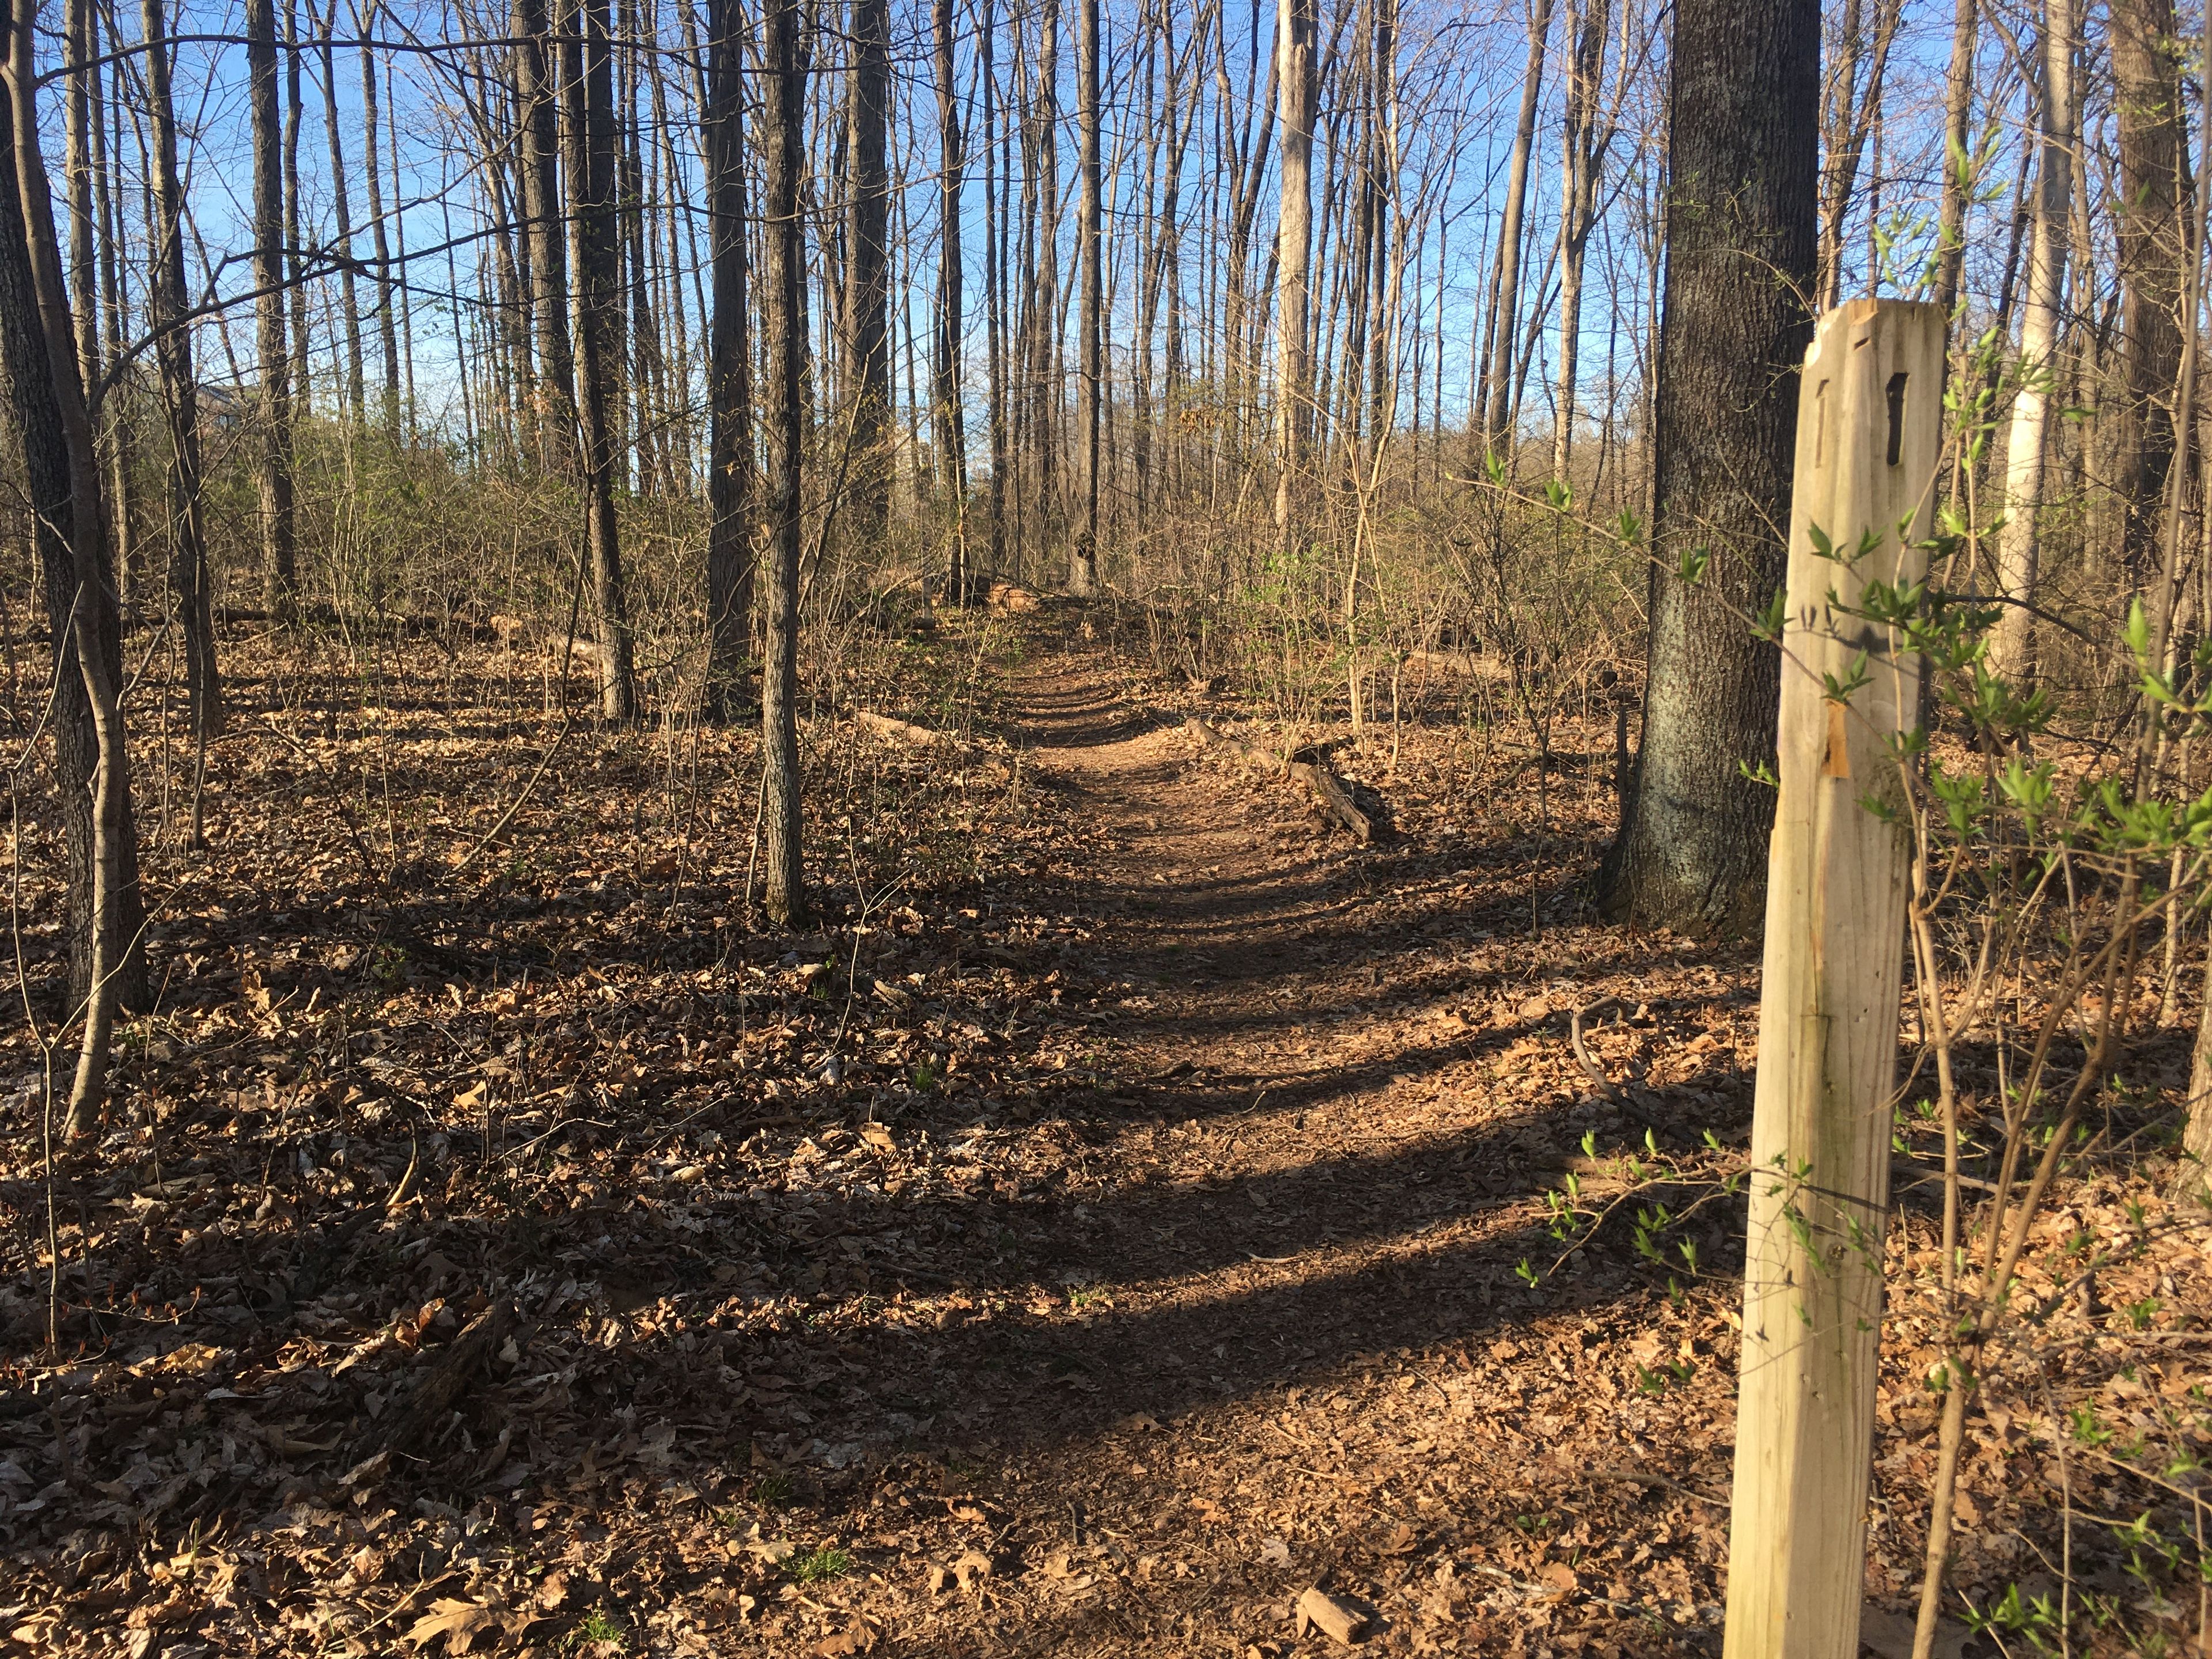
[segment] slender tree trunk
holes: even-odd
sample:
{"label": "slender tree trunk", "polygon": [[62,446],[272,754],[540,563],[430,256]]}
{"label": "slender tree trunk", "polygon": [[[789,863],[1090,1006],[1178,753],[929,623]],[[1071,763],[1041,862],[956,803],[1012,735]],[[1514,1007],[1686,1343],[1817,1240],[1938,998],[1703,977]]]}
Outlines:
{"label": "slender tree trunk", "polygon": [[386,159],[390,167],[390,204],[393,248],[392,269],[398,273],[386,282],[389,308],[397,326],[403,434],[411,438],[416,413],[412,307],[407,297],[408,253],[397,114],[397,99],[392,88],[392,73],[388,61],[385,71],[385,108],[389,112],[384,122]]}
{"label": "slender tree trunk", "polygon": [[1079,0],[1079,180],[1078,231],[1082,284],[1079,326],[1081,388],[1081,520],[1073,544],[1069,574],[1070,592],[1081,597],[1091,593],[1097,583],[1102,434],[1103,269],[1101,229],[1101,163],[1099,134],[1099,0]]}
{"label": "slender tree trunk", "polygon": [[991,0],[983,0],[978,46],[984,106],[982,148],[985,161],[985,299],[988,386],[987,419],[990,469],[987,509],[991,571],[994,574],[1006,570],[1006,501],[1008,461],[1006,401],[1005,256],[1006,243],[1005,213],[1008,178],[1000,131],[1000,98],[994,65],[996,21]]}
{"label": "slender tree trunk", "polygon": [[[1901,0],[1876,0],[1874,33],[1863,82],[1856,71],[1863,49],[1861,10],[1857,0],[1848,0],[1844,21],[1844,61],[1829,88],[1826,170],[1823,183],[1823,221],[1820,253],[1820,289],[1823,308],[1838,304],[1842,290],[1843,251],[1846,222],[1857,196],[1859,167],[1870,135],[1879,138],[1880,114],[1888,58],[1901,18]],[[1877,273],[1869,270],[1869,288]]]}
{"label": "slender tree trunk", "polygon": [[799,213],[805,77],[799,65],[797,0],[766,0],[767,58],[763,91],[765,276],[761,301],[765,349],[763,409],[766,456],[762,499],[767,530],[767,593],[763,709],[765,905],[771,918],[786,928],[801,926],[808,915],[802,859],[801,781],[797,731],[799,616],[803,449],[805,422],[799,317],[805,262]]}
{"label": "slender tree trunk", "polygon": [[[120,120],[122,100],[106,97],[107,70],[96,65],[90,70],[92,174],[101,306],[106,323],[106,358],[87,381],[95,438],[104,447],[110,521],[109,556],[119,603],[132,599],[143,581],[141,546],[134,530],[131,471],[132,435],[127,397],[121,386],[125,332],[122,265],[120,188],[111,168],[106,106],[112,106],[115,119]],[[107,387],[105,396],[90,394],[104,374]]]}
{"label": "slender tree trunk", "polygon": [[306,259],[301,244],[299,154],[303,120],[302,42],[299,27],[298,0],[284,0],[284,42],[283,65],[285,106],[282,139],[283,209],[283,226],[291,343],[289,368],[295,404],[313,408],[307,284],[304,278]]}
{"label": "slender tree trunk", "polygon": [[574,207],[573,256],[577,331],[577,404],[586,500],[586,527],[590,572],[599,616],[601,713],[611,722],[628,722],[637,714],[632,637],[627,613],[615,495],[616,445],[610,410],[619,358],[620,271],[615,192],[616,142],[607,0],[577,0],[562,35],[565,167]]}
{"label": "slender tree trunk", "polygon": [[329,0],[320,41],[325,124],[336,234],[333,252],[339,276],[340,307],[344,333],[346,406],[356,428],[365,421],[365,368],[354,254],[347,167],[341,136],[334,40],[338,0]]}
{"label": "slender tree trunk", "polygon": [[1561,275],[1553,477],[1570,483],[1578,382],[1580,323],[1588,241],[1595,227],[1595,203],[1603,147],[1598,137],[1599,111],[1608,22],[1608,0],[1587,0],[1588,9],[1577,19],[1571,0],[1569,28],[1573,42],[1564,149],[1559,253]]}
{"label": "slender tree trunk", "polygon": [[1769,763],[1774,750],[1779,656],[1745,621],[1765,611],[1784,572],[1799,368],[1813,323],[1804,299],[1815,278],[1819,19],[1817,0],[1680,0],[1672,58],[1665,300],[1659,347],[1646,709],[1642,744],[1621,833],[1607,861],[1613,907],[1644,925],[1741,934],[1759,925],[1772,792],[1744,775]]}
{"label": "slender tree trunk", "polygon": [[1989,659],[1992,672],[2012,678],[2027,674],[2032,666],[2032,604],[2037,583],[2039,548],[2038,517],[2043,499],[2049,430],[2057,384],[2057,357],[2072,210],[2072,167],[2079,121],[2073,71],[2078,0],[2044,0],[2040,41],[2044,86],[2038,147],[2038,182],[2022,323],[2021,361],[2022,384],[2012,407],[2006,456],[2005,520],[1998,539],[1998,588],[2006,602],[1990,641]]}
{"label": "slender tree trunk", "polygon": [[1282,151],[1278,231],[1276,240],[1278,366],[1276,434],[1278,476],[1274,519],[1279,553],[1289,556],[1297,538],[1310,387],[1310,274],[1312,238],[1312,146],[1318,95],[1313,0],[1277,0],[1276,76]]}
{"label": "slender tree trunk", "polygon": [[1036,89],[1030,131],[1030,152],[1036,182],[1028,301],[1030,343],[1030,440],[1036,466],[1035,498],[1047,542],[1064,521],[1060,510],[1060,425],[1061,356],[1059,245],[1060,226],[1058,59],[1060,0],[1042,0],[1040,14]]}
{"label": "slender tree trunk", "polygon": [[1939,240],[1934,299],[1948,315],[1956,309],[1962,270],[1966,214],[1969,195],[1975,185],[1972,123],[1979,0],[1954,0],[1954,30],[1945,93],[1945,155],[1939,212]]}
{"label": "slender tree trunk", "polygon": [[892,463],[890,368],[887,326],[889,190],[886,155],[890,109],[890,0],[854,0],[849,116],[851,184],[847,211],[845,283],[842,307],[845,390],[853,436],[850,464],[853,540],[864,555],[874,555],[887,532]]}
{"label": "slender tree trunk", "polygon": [[705,113],[713,289],[708,349],[710,528],[707,562],[709,709],[718,719],[732,719],[744,699],[754,603],[755,563],[752,547],[754,445],[751,413],[751,354],[747,319],[748,233],[744,185],[742,66],[745,27],[738,0],[708,0],[708,54]]}
{"label": "slender tree trunk", "polygon": [[0,136],[0,417],[23,461],[33,545],[42,579],[55,675],[50,712],[64,842],[71,1000],[87,1018],[70,1109],[70,1128],[81,1129],[103,1085],[108,1030],[118,1009],[147,1006],[141,893],[125,731],[116,708],[122,682],[120,623],[94,434],[78,365],[79,349],[39,142],[33,0],[14,0],[0,15],[7,36],[0,44],[8,106]]}
{"label": "slender tree trunk", "polygon": [[376,312],[383,366],[383,419],[387,434],[396,439],[401,431],[401,367],[394,307],[390,244],[381,177],[382,160],[380,147],[380,102],[372,37],[380,0],[371,0],[358,20],[364,134],[363,154],[375,272]]}
{"label": "slender tree trunk", "polygon": [[1484,361],[1482,441],[1486,451],[1512,450],[1512,434],[1509,429],[1520,306],[1520,272],[1528,184],[1553,0],[1531,0],[1528,25],[1528,52],[1503,206]]}
{"label": "slender tree trunk", "polygon": [[66,86],[65,111],[66,144],[64,165],[70,221],[69,297],[74,315],[75,341],[80,383],[89,386],[100,374],[96,243],[94,224],[94,135],[96,125],[94,89],[98,72],[90,66],[96,57],[98,33],[93,0],[67,0],[65,13]]}
{"label": "slender tree trunk", "polygon": [[542,398],[534,424],[547,449],[537,459],[547,471],[564,471],[573,465],[577,451],[574,365],[571,343],[563,196],[559,173],[554,50],[546,0],[513,0],[514,63],[520,125],[518,147],[528,265],[538,359],[538,388]]}
{"label": "slender tree trunk", "polygon": [[939,127],[941,198],[937,317],[933,354],[933,437],[938,451],[939,475],[946,488],[950,547],[950,587],[956,603],[966,604],[969,576],[965,548],[967,470],[962,397],[961,349],[964,328],[962,248],[963,139],[955,76],[954,13],[951,0],[933,0],[932,11]]}
{"label": "slender tree trunk", "polygon": [[290,374],[287,338],[284,172],[278,101],[275,0],[248,0],[246,13],[253,159],[254,281],[256,289],[257,347],[260,365],[258,485],[264,601],[272,616],[289,613],[296,585],[291,444]]}
{"label": "slender tree trunk", "polygon": [[2122,285],[2121,349],[2125,390],[2118,412],[2117,487],[2124,513],[2122,551],[2132,582],[2142,585],[2157,564],[2167,480],[2175,448],[2172,398],[2181,365],[2180,307],[2186,255],[2181,205],[2187,195],[2180,69],[2172,0],[2112,0],[2110,40],[2122,187],[2116,204]]}
{"label": "slender tree trunk", "polygon": [[163,0],[143,0],[148,114],[153,138],[153,193],[158,241],[150,271],[151,314],[165,410],[170,430],[170,478],[174,544],[171,566],[171,597],[184,641],[191,727],[202,741],[212,740],[222,723],[222,692],[215,649],[210,568],[205,545],[201,460],[197,420],[198,387],[194,370],[191,326],[184,319],[188,304],[184,252],[184,212],[170,76],[171,58]]}

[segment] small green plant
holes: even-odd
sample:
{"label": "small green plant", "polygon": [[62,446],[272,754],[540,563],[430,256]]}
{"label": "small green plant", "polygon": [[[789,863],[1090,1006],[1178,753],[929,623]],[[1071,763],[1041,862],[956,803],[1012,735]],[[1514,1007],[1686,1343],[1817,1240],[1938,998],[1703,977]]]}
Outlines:
{"label": "small green plant", "polygon": [[844,1577],[853,1565],[848,1553],[825,1544],[794,1557],[791,1563],[791,1571],[795,1580],[802,1585],[825,1583]]}
{"label": "small green plant", "polygon": [[623,1629],[602,1605],[593,1608],[570,1632],[564,1645],[569,1652],[606,1644],[619,1651],[627,1648],[627,1638]]}
{"label": "small green plant", "polygon": [[927,1093],[935,1087],[937,1074],[933,1062],[927,1060],[916,1062],[912,1073],[913,1085],[917,1092]]}
{"label": "small green plant", "polygon": [[787,1506],[793,1501],[795,1492],[793,1482],[788,1475],[779,1472],[770,1472],[758,1476],[752,1484],[751,1495],[755,1501],[764,1505],[779,1508]]}

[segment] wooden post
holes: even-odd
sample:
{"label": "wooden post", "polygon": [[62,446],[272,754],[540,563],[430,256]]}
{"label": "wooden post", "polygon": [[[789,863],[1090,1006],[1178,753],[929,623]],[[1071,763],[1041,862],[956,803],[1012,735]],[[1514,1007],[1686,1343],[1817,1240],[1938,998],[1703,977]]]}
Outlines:
{"label": "wooden post", "polygon": [[1770,854],[1724,1654],[1728,1659],[1853,1659],[1857,1651],[1882,1288],[1883,1248],[1910,842],[1900,817],[1905,800],[1891,741],[1917,724],[1919,665],[1889,630],[1853,615],[1868,583],[1918,581],[1940,442],[1945,317],[1935,305],[1859,300],[1821,317],[1804,364],[1796,440],[1778,732],[1778,804]]}

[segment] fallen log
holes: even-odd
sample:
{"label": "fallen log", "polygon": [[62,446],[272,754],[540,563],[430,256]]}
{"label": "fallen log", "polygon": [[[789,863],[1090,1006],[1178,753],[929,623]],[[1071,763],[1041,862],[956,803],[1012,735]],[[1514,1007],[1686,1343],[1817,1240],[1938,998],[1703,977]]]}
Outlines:
{"label": "fallen log", "polygon": [[1307,786],[1325,816],[1346,830],[1363,845],[1372,842],[1372,821],[1358,805],[1346,783],[1326,768],[1306,760],[1283,757],[1231,736],[1203,720],[1194,716],[1187,722],[1209,745],[1231,750],[1247,764],[1275,775],[1290,777]]}
{"label": "fallen log", "polygon": [[445,1425],[447,1417],[474,1379],[477,1372],[494,1357],[516,1318],[514,1304],[502,1297],[477,1315],[447,1346],[414,1391],[400,1419],[381,1437],[388,1446],[413,1455],[426,1449]]}
{"label": "fallen log", "polygon": [[1006,614],[1035,614],[1043,608],[1042,598],[1033,592],[1008,581],[999,580],[991,582],[986,592],[986,605],[988,609]]}
{"label": "fallen log", "polygon": [[921,748],[959,747],[958,739],[952,735],[866,710],[855,710],[854,719],[861,727],[880,736]]}
{"label": "fallen log", "polygon": [[1304,1592],[1295,1605],[1294,1613],[1300,1635],[1309,1628],[1319,1630],[1344,1645],[1356,1645],[1364,1639],[1370,1621],[1366,1613],[1358,1607],[1313,1586]]}

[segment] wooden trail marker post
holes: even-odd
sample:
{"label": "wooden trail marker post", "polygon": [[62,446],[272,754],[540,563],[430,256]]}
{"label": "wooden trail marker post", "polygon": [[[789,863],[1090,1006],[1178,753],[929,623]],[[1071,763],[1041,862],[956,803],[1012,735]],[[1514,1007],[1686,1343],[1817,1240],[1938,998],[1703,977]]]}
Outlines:
{"label": "wooden trail marker post", "polygon": [[1778,731],[1778,799],[1770,852],[1724,1653],[1727,1659],[1855,1659],[1858,1648],[1876,1374],[1910,836],[1903,823],[1887,822],[1867,804],[1905,805],[1891,740],[1917,725],[1919,665],[1888,629],[1851,614],[1869,582],[1917,582],[1941,437],[1945,318],[1934,305],[1859,300],[1822,316],[1805,361],[1796,438]]}

